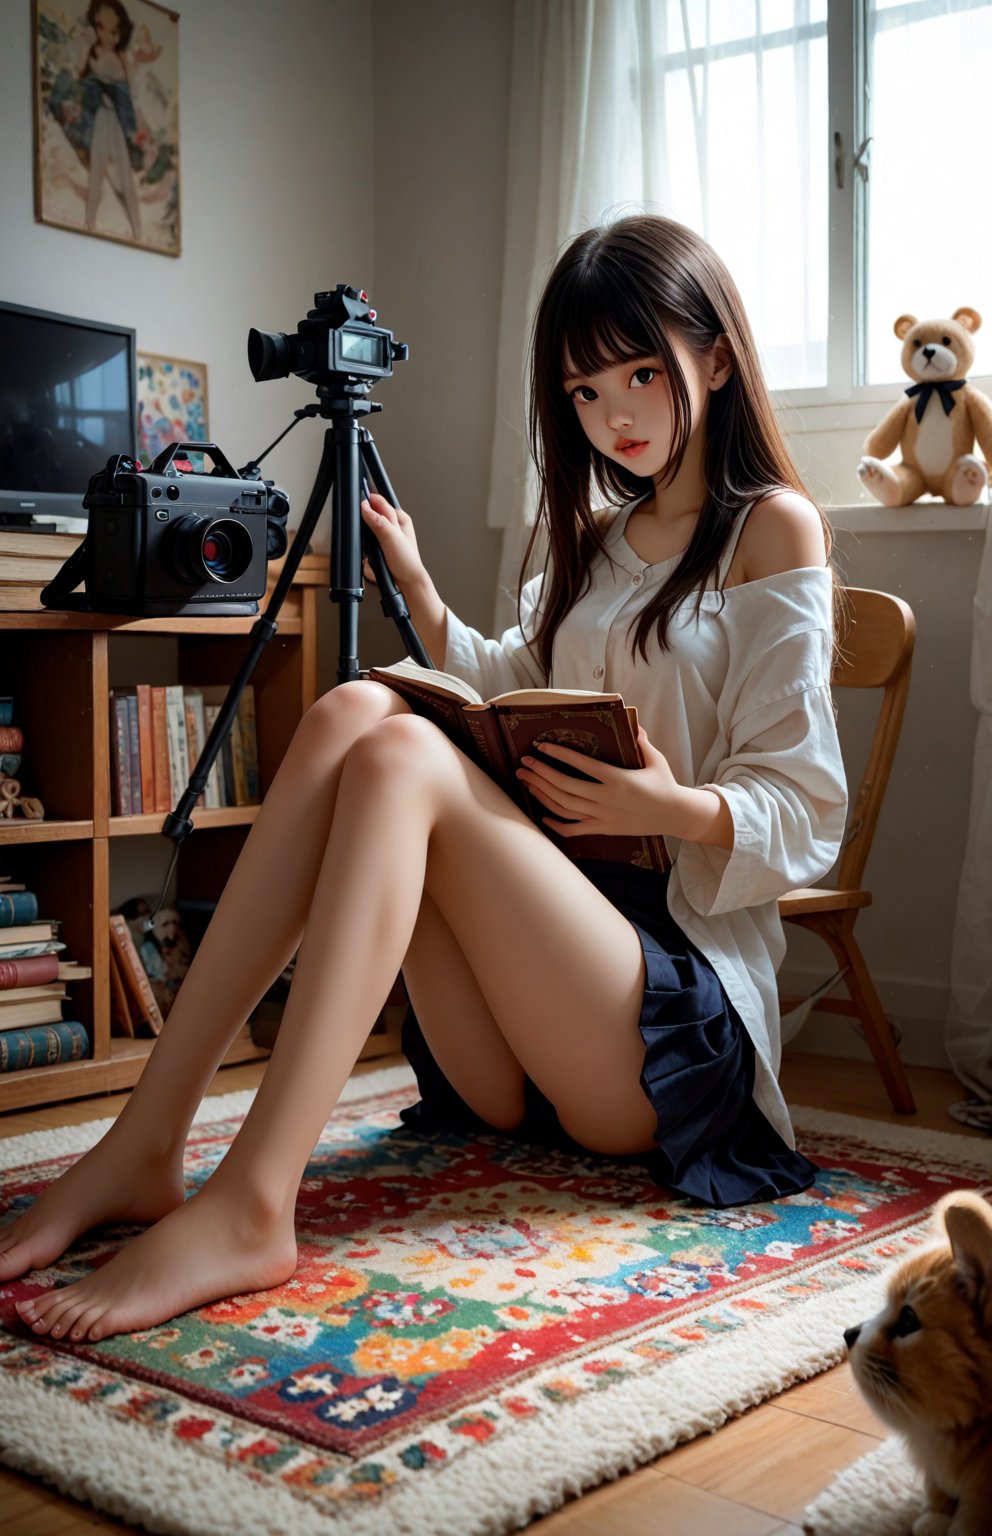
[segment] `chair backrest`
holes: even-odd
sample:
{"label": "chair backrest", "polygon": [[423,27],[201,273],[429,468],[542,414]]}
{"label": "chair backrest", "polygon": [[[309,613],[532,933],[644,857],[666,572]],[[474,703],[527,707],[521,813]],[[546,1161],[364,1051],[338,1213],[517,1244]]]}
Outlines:
{"label": "chair backrest", "polygon": [[834,687],[883,688],[883,695],[869,755],[858,793],[851,807],[836,882],[839,889],[859,889],[898,742],[909,686],[912,654],[915,642],[915,616],[907,603],[894,595],[867,589],[845,588],[851,622],[831,679]]}

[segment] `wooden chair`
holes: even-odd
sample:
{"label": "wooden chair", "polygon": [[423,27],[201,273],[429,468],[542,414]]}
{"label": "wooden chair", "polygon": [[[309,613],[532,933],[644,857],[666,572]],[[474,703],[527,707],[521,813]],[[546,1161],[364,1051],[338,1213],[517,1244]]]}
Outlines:
{"label": "wooden chair", "polygon": [[[814,1006],[822,1010],[859,1019],[894,1110],[914,1114],[915,1104],[887,1019],[853,931],[858,911],[872,902],[872,893],[862,888],[862,879],[897,745],[908,692],[915,635],[915,616],[904,600],[879,591],[847,588],[851,623],[832,681],[833,687],[882,688],[883,695],[867,765],[849,816],[838,869],[836,888],[813,887],[791,891],[778,901],[782,918],[820,935],[831,948],[841,968],[850,998],[820,998]],[[782,997],[783,1013],[803,999]]]}

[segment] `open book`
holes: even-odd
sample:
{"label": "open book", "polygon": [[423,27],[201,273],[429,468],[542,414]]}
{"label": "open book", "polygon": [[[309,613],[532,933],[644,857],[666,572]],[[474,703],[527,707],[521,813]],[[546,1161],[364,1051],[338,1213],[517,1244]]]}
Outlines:
{"label": "open book", "polygon": [[[426,668],[407,658],[395,664],[361,673],[397,692],[417,714],[430,720],[498,784],[566,855],[573,859],[613,860],[665,872],[672,864],[660,835],[587,835],[563,838],[541,819],[553,814],[515,774],[523,755],[533,755],[537,741],[555,742],[614,766],[643,767],[637,740],[637,709],[625,705],[620,694],[548,689],[515,690],[484,701],[475,689],[454,675]],[[568,775],[587,780],[590,776],[556,758],[551,766]]]}

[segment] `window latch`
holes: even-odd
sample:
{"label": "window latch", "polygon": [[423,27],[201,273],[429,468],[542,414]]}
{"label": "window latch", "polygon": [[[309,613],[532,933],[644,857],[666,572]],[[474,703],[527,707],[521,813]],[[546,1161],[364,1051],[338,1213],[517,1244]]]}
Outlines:
{"label": "window latch", "polygon": [[[866,156],[872,137],[870,136],[864,139],[852,156],[852,167],[865,184],[869,180],[869,166]],[[843,138],[839,131],[835,131],[833,138],[835,152],[834,165],[835,182],[838,189],[843,189],[845,177]]]}
{"label": "window latch", "polygon": [[861,176],[863,182],[867,184],[869,177],[869,165],[866,156],[868,147],[872,141],[871,135],[864,139],[859,147],[852,156],[852,169]]}

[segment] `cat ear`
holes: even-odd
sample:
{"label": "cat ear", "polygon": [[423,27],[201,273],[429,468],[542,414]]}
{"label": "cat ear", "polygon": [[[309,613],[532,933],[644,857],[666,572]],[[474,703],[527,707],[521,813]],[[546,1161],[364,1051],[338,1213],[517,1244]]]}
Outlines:
{"label": "cat ear", "polygon": [[937,1213],[943,1220],[955,1260],[961,1272],[969,1298],[974,1300],[983,1286],[992,1286],[992,1206],[975,1193],[960,1191],[944,1197],[937,1207]]}

